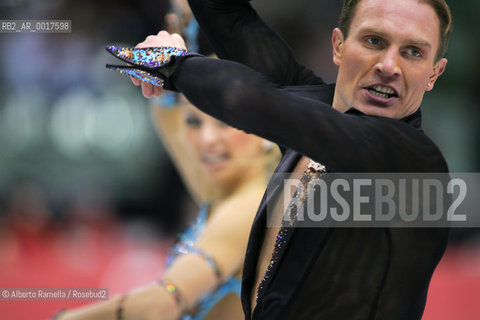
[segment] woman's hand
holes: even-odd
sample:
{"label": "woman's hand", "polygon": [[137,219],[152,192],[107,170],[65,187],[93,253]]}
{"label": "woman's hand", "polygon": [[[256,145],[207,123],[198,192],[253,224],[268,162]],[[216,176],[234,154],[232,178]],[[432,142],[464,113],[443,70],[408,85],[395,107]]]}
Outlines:
{"label": "woman's hand", "polygon": [[162,319],[170,320],[177,319],[180,315],[181,311],[173,296],[157,283],[155,282],[148,285],[134,289],[126,295],[123,300],[120,295],[107,301],[89,305],[80,308],[63,311],[56,319],[59,320],[117,320],[117,313],[121,303],[123,311],[123,319],[147,320]]}
{"label": "woman's hand", "polygon": [[[144,41],[137,44],[136,48],[155,47],[174,47],[183,49],[187,49],[185,43],[183,39],[180,35],[175,33],[171,34],[164,30],[162,30],[156,35],[151,35],[147,37]],[[158,86],[155,86],[149,83],[141,81],[135,78],[131,78],[133,84],[137,86],[141,86],[144,97],[149,98],[153,96],[158,96],[162,93],[162,88]]]}

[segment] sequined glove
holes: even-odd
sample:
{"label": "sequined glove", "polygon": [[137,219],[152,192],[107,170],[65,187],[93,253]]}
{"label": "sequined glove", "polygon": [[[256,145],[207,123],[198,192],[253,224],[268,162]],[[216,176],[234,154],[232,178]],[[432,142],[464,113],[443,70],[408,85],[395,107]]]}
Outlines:
{"label": "sequined glove", "polygon": [[125,62],[129,63],[129,65],[114,65],[108,64],[106,65],[107,69],[117,71],[123,74],[128,75],[157,86],[163,87],[171,90],[172,86],[167,85],[169,76],[170,77],[175,69],[174,59],[179,56],[183,56],[187,54],[187,50],[173,47],[159,47],[137,48],[129,48],[110,46],[105,49],[117,58]]}

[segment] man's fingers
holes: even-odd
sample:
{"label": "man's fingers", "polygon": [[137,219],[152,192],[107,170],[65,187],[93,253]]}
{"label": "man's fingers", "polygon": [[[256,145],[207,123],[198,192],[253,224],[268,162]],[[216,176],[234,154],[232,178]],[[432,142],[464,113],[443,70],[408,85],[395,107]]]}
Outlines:
{"label": "man's fingers", "polygon": [[179,48],[186,49],[185,41],[179,34],[175,33],[171,34],[164,30],[160,30],[157,35],[151,35],[147,36],[145,40],[141,42],[136,45],[137,48],[154,47],[175,47]]}
{"label": "man's fingers", "polygon": [[[160,30],[157,35],[151,35],[147,37],[144,41],[137,44],[135,48],[158,47],[175,47],[177,48],[186,49],[185,43],[183,39],[180,35],[175,33],[171,34],[164,30]],[[142,85],[141,86],[144,97],[149,98],[153,96],[158,96],[162,93],[162,88],[140,80],[136,78],[131,77],[131,82],[136,86]]]}
{"label": "man's fingers", "polygon": [[144,48],[145,47],[144,42],[142,42],[138,43],[135,47],[136,48]]}
{"label": "man's fingers", "polygon": [[157,36],[162,36],[160,37],[168,36],[170,35],[168,31],[164,30],[160,30],[157,34]]}
{"label": "man's fingers", "polygon": [[161,95],[162,89],[161,87],[157,86],[153,86],[153,96],[157,97]]}
{"label": "man's fingers", "polygon": [[171,36],[171,38],[173,45],[171,46],[179,48],[186,49],[186,47],[185,43],[183,39],[179,34],[175,33],[174,32]]}
{"label": "man's fingers", "polygon": [[139,86],[141,85],[143,95],[147,98],[149,98],[153,96],[160,96],[160,95],[162,91],[162,87],[153,85],[147,82],[142,81],[136,78],[131,77],[132,82],[135,86]]}
{"label": "man's fingers", "polygon": [[142,81],[136,78],[132,77],[130,77],[134,85],[137,86],[141,85]]}
{"label": "man's fingers", "polygon": [[150,98],[153,94],[153,85],[149,83],[145,82],[142,82],[141,89],[142,87],[142,92],[145,98]]}

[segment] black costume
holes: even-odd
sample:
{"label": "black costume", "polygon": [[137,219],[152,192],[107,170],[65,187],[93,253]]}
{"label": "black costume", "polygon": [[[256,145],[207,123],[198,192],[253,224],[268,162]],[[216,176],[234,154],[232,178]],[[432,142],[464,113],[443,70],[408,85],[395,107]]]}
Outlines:
{"label": "black costume", "polygon": [[[291,172],[303,154],[323,164],[332,172],[449,172],[446,163],[437,146],[420,130],[420,111],[400,120],[365,115],[354,109],[342,114],[331,107],[334,86],[326,84],[312,72],[296,62],[289,49],[278,36],[262,23],[247,1],[221,1],[189,0],[192,10],[219,57],[235,61],[218,60],[195,56],[179,57],[175,59],[175,71],[167,80],[166,86],[181,92],[199,109],[233,126],[268,139],[280,145],[284,154],[276,172]],[[252,319],[421,319],[430,278],[445,249],[448,235],[448,229],[330,228],[299,228],[291,232],[253,313]],[[271,200],[265,195],[253,224],[247,249],[242,286],[242,303],[247,320],[251,318],[250,298],[254,284],[257,260],[262,244],[266,221],[266,204]],[[269,187],[273,189],[280,183],[272,179]]]}

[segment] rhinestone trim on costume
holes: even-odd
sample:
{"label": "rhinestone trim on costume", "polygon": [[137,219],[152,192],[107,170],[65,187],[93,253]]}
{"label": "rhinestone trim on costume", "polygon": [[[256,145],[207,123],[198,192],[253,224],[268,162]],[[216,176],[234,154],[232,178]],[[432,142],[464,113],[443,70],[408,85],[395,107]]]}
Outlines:
{"label": "rhinestone trim on costume", "polygon": [[[276,240],[270,261],[266,269],[264,276],[257,289],[256,300],[258,302],[260,296],[264,293],[266,282],[271,276],[272,271],[279,258],[279,253],[285,244],[288,233],[291,232],[294,223],[296,219],[297,212],[292,213],[292,209],[294,208],[296,203],[305,201],[307,196],[307,190],[308,184],[312,179],[320,173],[326,172],[326,167],[323,165],[310,159],[307,168],[304,172],[300,181],[301,183],[297,188],[297,190],[291,200],[287,209],[289,212],[288,214],[290,218],[289,220],[283,219]],[[302,196],[298,199],[299,192],[299,188],[302,188]]]}
{"label": "rhinestone trim on costume", "polygon": [[172,56],[184,56],[187,52],[187,50],[173,47],[160,47],[138,48],[129,48],[110,46],[105,49],[117,58],[122,60],[132,65],[107,65],[106,67],[111,70],[119,72],[122,74],[131,76],[143,81],[153,84],[153,85],[163,87],[164,83],[164,80],[159,72],[160,68],[166,67],[171,60]]}
{"label": "rhinestone trim on costume", "polygon": [[183,56],[187,51],[183,49],[172,47],[161,47],[139,48],[128,48],[122,47],[110,46],[106,49],[108,51],[118,58],[124,61],[138,66],[139,65],[144,66],[150,68],[156,68],[161,67],[170,62],[171,56]]}
{"label": "rhinestone trim on costume", "polygon": [[153,84],[153,85],[163,87],[164,81],[163,79],[153,76],[147,72],[142,70],[130,68],[125,68],[109,67],[110,70],[116,71],[122,74],[129,75],[134,77],[142,81],[144,81]]}

